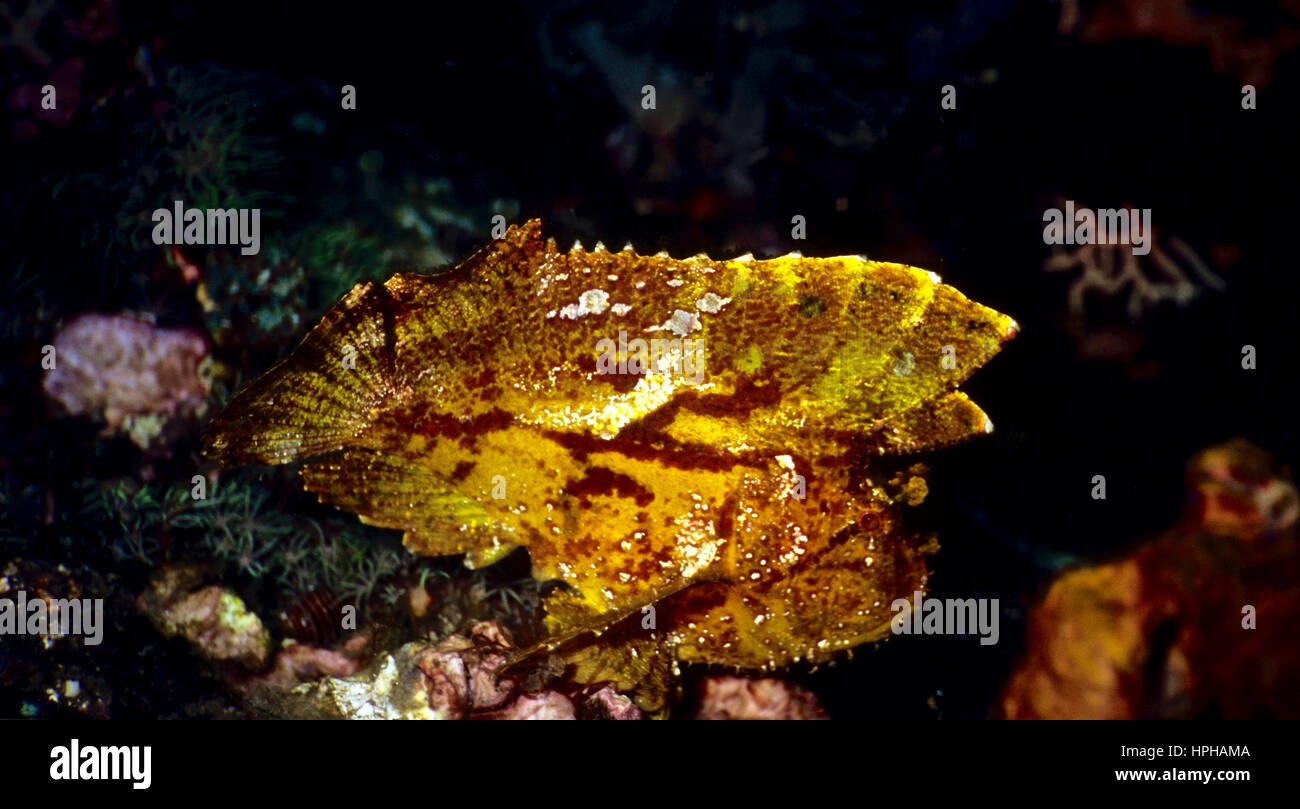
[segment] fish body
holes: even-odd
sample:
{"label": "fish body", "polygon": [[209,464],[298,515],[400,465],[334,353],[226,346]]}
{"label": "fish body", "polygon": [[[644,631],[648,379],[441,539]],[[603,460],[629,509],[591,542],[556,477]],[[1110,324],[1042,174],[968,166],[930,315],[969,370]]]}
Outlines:
{"label": "fish body", "polygon": [[902,506],[925,496],[922,470],[899,473],[893,459],[990,432],[989,418],[956,387],[1016,333],[1014,320],[970,300],[925,270],[855,257],[715,260],[581,249],[560,252],[535,220],[516,227],[454,269],[438,275],[397,274],[383,284],[359,284],[338,303],[287,358],[238,394],[205,435],[208,452],[231,463],[304,461],[302,480],[320,499],[356,513],[367,523],[402,530],[408,548],[425,555],[464,554],[469,567],[491,564],[517,547],[527,547],[536,579],[564,583],[546,599],[547,647],[564,655],[580,682],[612,681],[653,712],[664,709],[681,661],[770,670],[800,660],[818,661],[889,633],[891,601],[925,589],[927,545],[902,526]]}

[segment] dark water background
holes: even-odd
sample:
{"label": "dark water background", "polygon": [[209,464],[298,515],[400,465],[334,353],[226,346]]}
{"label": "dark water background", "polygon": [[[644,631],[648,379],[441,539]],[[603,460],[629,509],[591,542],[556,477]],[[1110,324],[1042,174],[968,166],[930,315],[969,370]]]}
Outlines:
{"label": "dark water background", "polygon": [[[350,8],[233,2],[138,5],[121,11],[121,36],[155,44],[157,62],[216,65],[258,76],[252,90],[267,134],[284,138],[274,184],[283,218],[264,220],[263,232],[316,217],[341,191],[331,169],[365,150],[382,150],[385,176],[447,176],[471,208],[494,198],[518,199],[521,217],[540,216],[559,242],[634,243],[640,252],[858,254],[925,265],[970,296],[1018,319],[1022,334],[963,387],[997,424],[993,437],[928,457],[935,476],[916,525],[938,531],[944,549],[934,561],[934,596],[998,597],[1002,607],[1001,644],[982,648],[976,639],[895,640],[816,673],[799,672],[835,717],[977,717],[986,714],[1021,645],[1022,619],[1061,558],[1104,559],[1169,526],[1180,512],[1184,461],[1204,446],[1242,435],[1293,465],[1298,456],[1295,405],[1297,179],[1297,58],[1283,53],[1272,66],[1255,111],[1241,110],[1241,72],[1214,63],[1209,46],[1139,38],[1097,43],[1057,31],[1060,7],[1051,3],[974,1],[931,4],[771,4],[748,7],[659,2],[628,9],[604,3],[461,3],[420,13],[368,4]],[[1141,341],[1133,357],[1082,357],[1064,316],[1069,275],[1044,274],[1041,214],[1055,194],[1097,207],[1149,206],[1157,231],[1186,241],[1227,284],[1180,307],[1168,302],[1129,323],[1119,297],[1092,301],[1097,324],[1127,328]],[[49,171],[114,153],[118,125],[107,120],[5,146],[6,257],[31,252],[61,293],[62,312],[133,305],[129,283],[97,266],[40,191]],[[633,120],[617,64],[656,70],[659,108],[683,108],[681,125],[650,134]],[[1282,9],[1189,3],[1199,17],[1235,13],[1248,37],[1267,37],[1297,20]],[[325,138],[306,138],[289,121],[305,109],[329,124]],[[339,113],[337,87],[358,86],[358,110]],[[790,240],[790,217],[807,216],[808,239]],[[940,87],[957,87],[957,110],[940,110]],[[1108,500],[1088,496],[1096,473],[1107,476]],[[1240,367],[1244,343],[1258,350],[1257,370]],[[29,377],[10,369],[6,399]],[[110,72],[86,80],[112,86]],[[364,193],[340,204],[365,206]]]}

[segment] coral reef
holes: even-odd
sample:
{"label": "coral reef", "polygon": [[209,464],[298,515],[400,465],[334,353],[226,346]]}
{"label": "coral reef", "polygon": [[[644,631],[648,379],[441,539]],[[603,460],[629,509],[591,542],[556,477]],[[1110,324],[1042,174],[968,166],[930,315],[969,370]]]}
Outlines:
{"label": "coral reef", "polygon": [[1007,718],[1087,718],[1300,717],[1300,704],[1293,684],[1300,679],[1300,658],[1295,651],[1293,629],[1300,617],[1300,537],[1297,532],[1300,502],[1294,483],[1263,451],[1241,440],[1199,452],[1188,464],[1188,505],[1177,527],[1113,563],[1069,571],[1056,581],[1030,617],[1028,651],[1002,692],[998,713]]}
{"label": "coral reef", "polygon": [[[450,636],[440,643],[415,642],[404,645],[395,652],[380,655],[363,671],[353,676],[329,678],[281,697],[270,709],[291,716],[328,716],[358,719],[442,719],[463,718],[469,710],[499,707],[510,692],[508,684],[504,689],[497,684],[497,673],[505,659],[504,651],[508,646],[500,629],[491,623],[473,626],[471,636]],[[263,700],[274,700],[275,694],[263,695]]]}
{"label": "coral reef", "polygon": [[163,543],[174,522],[178,521],[193,502],[185,488],[141,485],[132,480],[122,479],[90,488],[86,492],[78,515],[93,525],[103,520],[106,537],[111,537],[109,550],[117,561],[130,560],[152,567],[163,551]]}
{"label": "coral reef", "polygon": [[[8,561],[0,571],[0,598],[12,599],[21,592],[27,602],[45,601],[50,605],[48,619],[52,625],[59,619],[54,605],[64,599],[71,601],[81,599],[85,594],[81,585],[66,566],[53,566],[39,562],[17,557]],[[76,645],[84,642],[78,634],[52,634],[26,637],[34,641],[38,638],[42,647],[49,649],[64,645]],[[10,625],[3,634],[7,637],[15,631]],[[28,617],[24,615],[18,615],[17,620],[24,623]]]}
{"label": "coral reef", "polygon": [[504,709],[483,715],[482,719],[509,720],[540,720],[545,721],[572,720],[577,718],[572,700],[567,696],[554,691],[546,691],[536,694],[526,694],[521,696]]}
{"label": "coral reef", "polygon": [[400,549],[386,534],[349,521],[315,518],[282,508],[274,502],[273,482],[236,474],[213,478],[212,487],[196,499],[192,483],[141,485],[127,478],[87,489],[79,516],[93,523],[103,522],[114,557],[152,566],[177,554],[202,557],[220,563],[234,574],[275,585],[286,594],[303,593],[318,588],[338,593],[339,599],[364,610],[367,603],[379,598],[394,603],[402,592],[390,589],[394,581],[405,576],[426,576],[436,571]]}
{"label": "coral reef", "polygon": [[[1189,0],[1104,0],[1083,11],[1081,0],[1063,0],[1058,26],[1059,33],[1076,35],[1081,41],[1098,44],[1129,39],[1155,39],[1180,47],[1198,47],[1207,51],[1212,68],[1217,72],[1231,74],[1241,82],[1263,87],[1271,83],[1274,65],[1283,56],[1300,47],[1300,26],[1293,25],[1281,27],[1269,36],[1252,36],[1247,33],[1247,18],[1260,11],[1244,6],[1230,14],[1207,13],[1204,7]],[[1283,3],[1280,7],[1290,6],[1293,23],[1297,7]]]}
{"label": "coral reef", "polygon": [[[12,89],[6,99],[6,106],[30,117],[21,117],[14,121],[12,132],[15,142],[29,140],[39,133],[41,126],[63,127],[71,122],[82,105],[84,82],[88,64],[79,54],[90,43],[99,42],[114,35],[118,29],[114,0],[100,0],[75,9],[69,9],[50,0],[29,0],[18,16],[8,2],[0,3],[0,20],[8,30],[0,38],[0,53],[10,51],[21,55],[30,69],[22,73],[10,73]],[[56,89],[58,103],[51,108],[41,104],[42,89],[47,85]],[[18,81],[17,76],[28,78],[26,82]]]}
{"label": "coral reef", "polygon": [[594,718],[621,721],[633,721],[645,718],[644,714],[629,696],[617,692],[610,686],[605,686],[600,688],[586,700],[585,707],[588,715]]}
{"label": "coral reef", "polygon": [[[282,671],[248,683],[246,697],[256,709],[277,717],[296,718],[400,719],[446,720],[451,719],[503,720],[526,719],[640,719],[644,716],[628,697],[607,686],[589,689],[567,687],[558,679],[563,669],[535,669],[528,674],[505,671],[515,644],[509,632],[496,621],[477,622],[463,632],[447,636],[436,643],[416,641],[379,655],[355,675],[334,673],[318,681],[300,684]],[[299,667],[301,660],[320,661],[320,651],[289,652],[294,661],[277,662],[277,670]],[[325,664],[340,670],[348,667],[337,656]]]}

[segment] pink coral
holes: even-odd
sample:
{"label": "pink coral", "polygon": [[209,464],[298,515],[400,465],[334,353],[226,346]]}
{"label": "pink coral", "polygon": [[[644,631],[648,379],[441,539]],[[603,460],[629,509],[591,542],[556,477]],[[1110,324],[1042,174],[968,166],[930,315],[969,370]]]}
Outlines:
{"label": "pink coral", "polygon": [[353,675],[363,667],[364,660],[348,656],[342,652],[305,643],[291,643],[276,652],[269,672],[248,682],[246,686],[263,685],[287,690],[303,682],[317,679],[323,676],[342,677]]}
{"label": "pink coral", "polygon": [[600,689],[588,699],[587,706],[596,716],[613,720],[640,720],[645,718],[643,713],[628,696],[617,692],[613,687],[607,685]]}
{"label": "pink coral", "polygon": [[59,331],[53,343],[52,368],[48,368],[43,384],[45,393],[73,415],[87,415],[104,421],[106,435],[123,429],[139,445],[146,448],[167,420],[176,415],[201,412],[209,386],[200,373],[200,365],[209,352],[204,335],[191,328],[164,328],[138,316],[88,313],[76,317]]}
{"label": "pink coral", "polygon": [[702,684],[700,706],[696,714],[697,719],[764,719],[805,720],[828,719],[827,715],[814,695],[805,689],[776,678],[752,678],[730,675],[720,675],[707,678]]}
{"label": "pink coral", "polygon": [[548,690],[532,694],[523,695],[501,711],[481,717],[485,718],[507,720],[574,720],[576,716],[573,703],[569,698],[555,691]]}

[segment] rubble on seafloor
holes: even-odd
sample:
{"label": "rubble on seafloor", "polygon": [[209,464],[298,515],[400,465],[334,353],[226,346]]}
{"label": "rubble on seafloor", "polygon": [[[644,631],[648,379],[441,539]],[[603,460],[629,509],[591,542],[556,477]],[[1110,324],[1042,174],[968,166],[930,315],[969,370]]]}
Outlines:
{"label": "rubble on seafloor", "polygon": [[1197,453],[1187,465],[1188,499],[1183,517],[1173,529],[1114,562],[1069,571],[1056,581],[1030,617],[1026,653],[1004,688],[995,713],[1006,718],[1300,718],[1300,659],[1294,644],[1294,628],[1300,620],[1300,559],[1297,525],[1300,502],[1294,482],[1264,451],[1240,439]]}
{"label": "rubble on seafloor", "polygon": [[[635,720],[646,717],[629,696],[604,683],[584,687],[567,681],[563,661],[551,655],[527,667],[511,668],[507,665],[517,648],[510,631],[496,620],[481,620],[437,640],[415,640],[371,656],[372,633],[357,631],[331,647],[286,639],[278,650],[270,651],[268,633],[234,594],[217,585],[198,586],[202,578],[198,568],[180,566],[161,570],[136,603],[164,635],[185,637],[197,655],[218,667],[229,690],[239,696],[253,715],[298,719],[399,719],[556,720],[589,719]],[[699,682],[698,697],[688,719],[823,719],[828,717],[812,692],[773,677],[749,678],[738,675],[708,675]]]}
{"label": "rubble on seafloor", "polygon": [[[92,648],[102,642],[105,629],[103,610],[93,613],[90,596],[69,567],[17,557],[0,566],[0,597],[11,602],[9,611],[0,610],[0,633],[12,647],[4,651],[15,652],[20,640],[27,640],[33,649],[40,649],[36,657],[0,652],[0,683],[10,688],[36,677],[42,679],[43,702],[92,718],[108,718],[113,694],[106,680],[89,661],[78,660],[74,649]],[[31,612],[26,606],[39,602],[48,605],[42,614],[45,634],[29,635]],[[26,707],[34,716],[39,709],[36,702],[28,702]],[[40,671],[36,669],[34,660],[41,660]]]}
{"label": "rubble on seafloor", "polygon": [[527,674],[505,673],[505,666],[515,647],[509,631],[495,621],[480,621],[465,631],[436,641],[410,641],[394,651],[379,654],[365,668],[353,674],[330,676],[286,689],[283,682],[257,680],[246,685],[246,697],[252,708],[280,718],[417,719],[560,719],[593,718],[638,719],[643,716],[630,700],[606,687],[589,694],[563,691],[554,686],[562,668],[545,672],[545,667]]}
{"label": "rubble on seafloor", "polygon": [[369,641],[368,637],[361,636],[362,644],[347,644],[344,649],[334,649],[303,642],[288,642],[274,654],[269,671],[246,681],[244,687],[268,687],[286,690],[296,687],[303,682],[324,677],[345,677],[356,673],[364,666],[364,660],[357,655],[358,647]]}
{"label": "rubble on seafloor", "polygon": [[240,597],[229,589],[217,584],[198,586],[203,578],[203,571],[196,566],[178,566],[163,567],[152,577],[149,588],[137,598],[137,606],[165,637],[181,636],[190,642],[204,659],[216,662],[234,662],[249,668],[259,667],[267,661],[270,651],[270,634],[256,614],[248,609]]}
{"label": "rubble on seafloor", "polygon": [[[0,663],[0,709],[5,716],[33,718],[176,718],[183,717],[238,718],[246,715],[217,678],[210,675],[184,645],[165,642],[137,610],[134,597],[121,590],[122,580],[88,565],[59,563],[23,556],[0,563]],[[49,630],[46,635],[30,625],[31,605],[44,601]],[[9,623],[14,614],[25,614],[29,617],[25,630]],[[161,710],[155,705],[158,693],[166,693],[172,701]]]}

